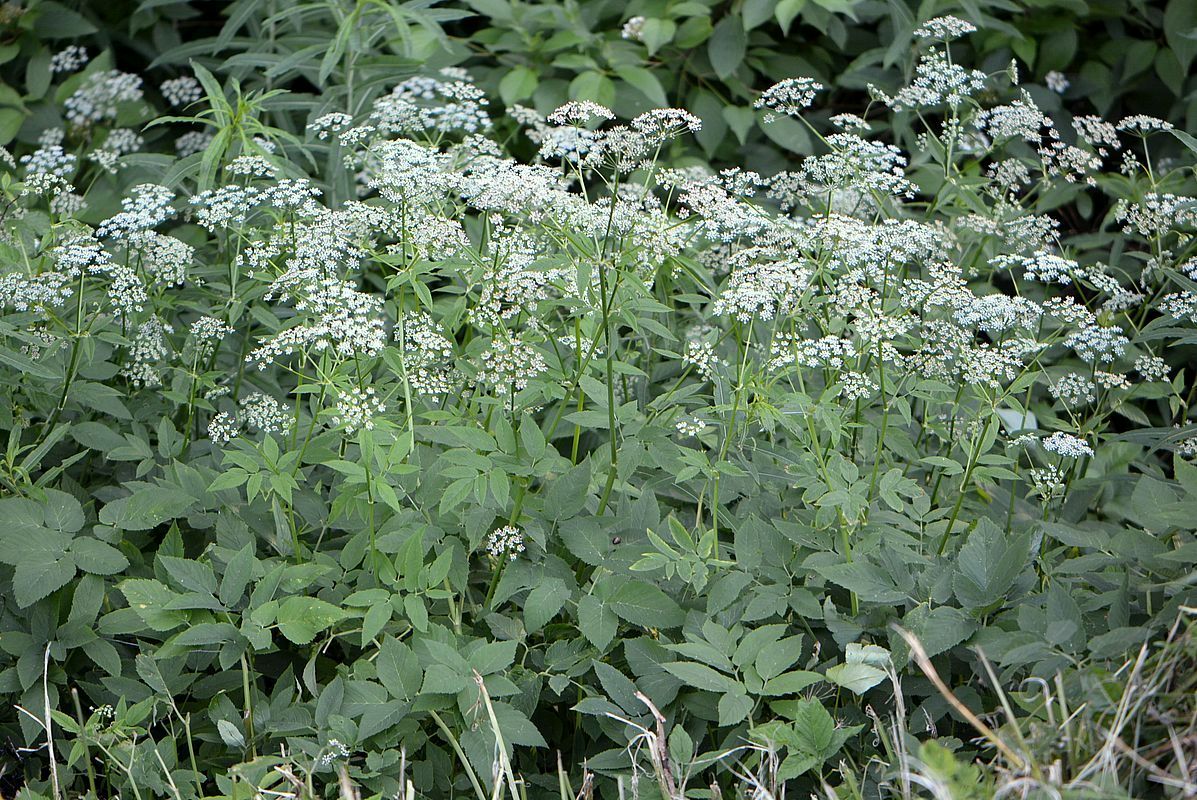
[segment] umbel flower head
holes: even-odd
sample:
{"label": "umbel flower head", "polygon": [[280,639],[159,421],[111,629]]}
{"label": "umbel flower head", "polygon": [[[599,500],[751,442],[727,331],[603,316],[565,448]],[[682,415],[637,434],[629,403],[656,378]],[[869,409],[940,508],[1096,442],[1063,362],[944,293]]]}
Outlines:
{"label": "umbel flower head", "polygon": [[506,525],[493,530],[487,537],[486,546],[487,552],[492,556],[498,559],[505,558],[512,561],[516,560],[520,554],[525,551],[525,541],[523,532],[517,527],[510,525]]}
{"label": "umbel flower head", "polygon": [[782,80],[770,87],[754,102],[754,108],[768,110],[764,121],[771,122],[776,118],[776,114],[795,116],[811,106],[817,93],[825,88],[822,84],[807,77],[796,77]]}
{"label": "umbel flower head", "polygon": [[333,418],[334,424],[343,428],[348,435],[361,430],[369,431],[375,429],[375,420],[386,411],[386,405],[375,394],[374,387],[369,386],[364,389],[354,386],[342,392],[336,402],[336,414]]}
{"label": "umbel flower head", "polygon": [[934,18],[924,23],[914,31],[916,36],[925,39],[934,39],[944,41],[949,41],[977,31],[977,27],[967,21],[951,15]]}

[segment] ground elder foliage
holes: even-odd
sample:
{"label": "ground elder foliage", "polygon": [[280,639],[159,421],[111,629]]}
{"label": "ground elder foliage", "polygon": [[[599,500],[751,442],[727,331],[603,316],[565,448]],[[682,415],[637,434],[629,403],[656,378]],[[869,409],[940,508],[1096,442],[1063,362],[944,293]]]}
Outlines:
{"label": "ground elder foliage", "polygon": [[[1159,118],[1043,110],[1060,89],[1021,81],[1017,63],[991,72],[957,59],[978,27],[947,15],[919,23],[912,53],[850,111],[819,108],[833,89],[811,76],[781,76],[755,92],[752,124],[800,130],[815,146],[770,174],[696,160],[691,142],[709,120],[683,107],[621,116],[589,96],[543,110],[489,96],[463,67],[423,67],[383,80],[354,81],[355,50],[337,39],[312,81],[343,75],[325,98],[235,78],[194,63],[175,73],[123,71],[112,51],[67,44],[21,63],[32,87],[1,156],[0,513],[0,791],[26,798],[579,798],[1182,797],[1194,791],[1193,616],[1197,455],[1192,362],[1197,337],[1197,139]],[[360,2],[348,25],[406,20],[408,34],[437,27],[406,6]]]}

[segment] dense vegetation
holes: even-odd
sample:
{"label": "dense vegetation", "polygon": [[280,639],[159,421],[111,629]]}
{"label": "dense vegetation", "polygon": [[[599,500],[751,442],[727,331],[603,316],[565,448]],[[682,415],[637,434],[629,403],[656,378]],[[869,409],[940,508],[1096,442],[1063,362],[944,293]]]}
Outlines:
{"label": "dense vegetation", "polygon": [[1197,206],[1196,5],[1167,3],[748,0],[741,2],[388,2],[384,0],[30,3],[0,5],[0,431],[0,795],[24,798],[574,798],[1191,797],[1197,789],[1197,532]]}

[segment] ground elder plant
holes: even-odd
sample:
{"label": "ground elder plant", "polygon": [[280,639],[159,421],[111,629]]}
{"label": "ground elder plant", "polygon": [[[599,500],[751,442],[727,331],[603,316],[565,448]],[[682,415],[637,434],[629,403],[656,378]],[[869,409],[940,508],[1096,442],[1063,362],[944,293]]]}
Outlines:
{"label": "ground elder plant", "polygon": [[[821,83],[795,75],[761,91],[762,124],[801,124],[819,151],[769,175],[677,158],[706,120],[684,108],[659,108],[625,120],[589,99],[547,113],[493,102],[459,69],[430,70],[397,82],[365,107],[318,107],[293,131],[266,124],[261,110],[286,94],[248,91],[199,67],[156,84],[74,47],[51,59],[56,115],[3,153],[2,484],[0,667],[5,784],[29,797],[667,797],[1043,797],[1182,795],[1193,790],[1192,621],[1197,473],[1191,366],[1197,311],[1193,137],[1156,118],[1050,117],[1012,69],[990,74],[955,62],[952,47],[975,26],[950,16],[924,22],[907,83],[871,87],[872,103],[821,121]],[[917,149],[905,152],[886,136],[897,122],[920,130]]]}

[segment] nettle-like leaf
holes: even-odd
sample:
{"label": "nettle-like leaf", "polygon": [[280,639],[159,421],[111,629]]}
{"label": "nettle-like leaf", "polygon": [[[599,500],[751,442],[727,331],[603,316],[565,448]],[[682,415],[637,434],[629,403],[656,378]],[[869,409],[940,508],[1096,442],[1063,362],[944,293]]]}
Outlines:
{"label": "nettle-like leaf", "polygon": [[1032,540],[1030,531],[1008,534],[986,519],[981,519],[969,534],[957,557],[952,587],[957,598],[966,609],[975,610],[992,609],[1007,600],[1006,594],[1026,567]]}
{"label": "nettle-like leaf", "polygon": [[611,609],[618,617],[640,627],[651,628],[670,628],[679,627],[684,621],[684,611],[676,602],[655,585],[641,581],[632,580],[621,584],[612,593],[609,603]]}
{"label": "nettle-like leaf", "polygon": [[279,605],[276,616],[279,630],[289,640],[297,644],[305,645],[309,643],[319,634],[342,619],[347,614],[344,610],[328,602],[312,597],[289,597]]}
{"label": "nettle-like leaf", "polygon": [[130,495],[111,501],[100,510],[99,517],[101,522],[120,530],[133,531],[149,530],[167,521],[181,516],[196,503],[196,499],[179,488],[140,483],[126,486],[132,491]]}
{"label": "nettle-like leaf", "polygon": [[884,649],[873,645],[861,645],[854,643],[846,646],[843,663],[830,668],[825,672],[827,680],[860,695],[885,680],[888,675],[887,669],[890,665],[890,653]]}

